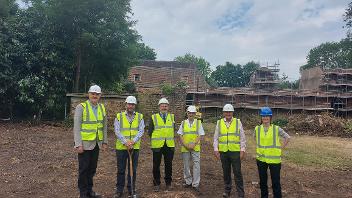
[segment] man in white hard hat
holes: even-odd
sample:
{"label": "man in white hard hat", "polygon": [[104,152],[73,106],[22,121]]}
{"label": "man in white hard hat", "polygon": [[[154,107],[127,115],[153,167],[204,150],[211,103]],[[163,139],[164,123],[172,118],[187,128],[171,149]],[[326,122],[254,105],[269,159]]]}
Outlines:
{"label": "man in white hard hat", "polygon": [[80,193],[81,198],[101,197],[102,196],[93,191],[93,178],[96,172],[97,165],[99,153],[99,149],[106,150],[107,146],[107,117],[105,108],[103,104],[99,102],[101,95],[101,89],[98,85],[94,85],[89,88],[88,95],[89,99],[86,101],[77,105],[75,110],[74,119],[74,137],[75,149],[78,154],[79,167],[78,182],[78,186]]}
{"label": "man in white hard hat", "polygon": [[164,156],[165,170],[165,175],[166,191],[171,190],[172,174],[172,164],[174,153],[175,146],[174,135],[174,127],[175,121],[174,114],[168,113],[169,107],[169,101],[165,98],[161,98],[158,103],[160,112],[152,115],[152,118],[149,125],[148,132],[151,139],[151,148],[153,152],[153,177],[154,191],[158,192],[160,189],[160,167],[162,156]]}
{"label": "man in white hard hat", "polygon": [[[199,185],[200,181],[200,147],[202,138],[205,134],[202,125],[201,120],[194,119],[197,111],[195,106],[189,106],[187,109],[187,113],[188,119],[184,120],[181,124],[179,129],[177,133],[180,137],[180,142],[182,146],[181,150],[184,166],[184,178],[185,182],[183,186],[186,188],[194,187],[192,188],[200,195]],[[193,179],[190,169],[191,164],[189,163],[191,158],[193,162]]]}
{"label": "man in white hard hat", "polygon": [[230,197],[232,186],[231,171],[231,167],[233,170],[234,178],[236,186],[238,197],[242,198],[244,195],[243,179],[241,171],[241,161],[244,157],[246,146],[246,141],[244,131],[240,119],[233,117],[234,107],[230,104],[226,104],[223,108],[223,114],[224,118],[217,121],[217,123],[214,135],[214,152],[217,159],[221,160],[223,171],[223,176],[225,187],[223,195],[224,198]]}
{"label": "man in white hard hat", "polygon": [[[115,133],[117,137],[116,144],[117,173],[116,193],[115,197],[123,197],[123,193],[125,185],[125,176],[126,165],[128,165],[128,183],[127,181],[128,196],[131,197],[136,196],[135,185],[136,177],[136,173],[138,162],[139,151],[141,142],[141,138],[144,133],[144,128],[145,126],[142,114],[135,111],[137,101],[134,96],[128,96],[125,101],[126,105],[126,110],[117,114],[116,116],[114,125],[115,129]],[[133,185],[131,185],[129,154],[128,152],[132,153],[133,175]]]}

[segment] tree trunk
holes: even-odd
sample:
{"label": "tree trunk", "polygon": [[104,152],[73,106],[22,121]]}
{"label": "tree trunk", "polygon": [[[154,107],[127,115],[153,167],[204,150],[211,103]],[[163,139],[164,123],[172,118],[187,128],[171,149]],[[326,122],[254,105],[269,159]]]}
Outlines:
{"label": "tree trunk", "polygon": [[77,93],[79,92],[79,83],[80,77],[81,61],[81,55],[82,57],[81,49],[81,45],[80,42],[77,50],[76,63],[75,81],[74,86],[74,92]]}

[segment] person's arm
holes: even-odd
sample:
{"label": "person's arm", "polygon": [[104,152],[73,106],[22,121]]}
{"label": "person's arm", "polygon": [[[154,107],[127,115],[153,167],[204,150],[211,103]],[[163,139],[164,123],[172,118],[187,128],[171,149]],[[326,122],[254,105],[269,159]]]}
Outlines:
{"label": "person's arm", "polygon": [[181,145],[187,148],[187,146],[184,142],[183,135],[184,135],[183,131],[183,127],[184,121],[182,121],[180,125],[179,129],[177,133],[179,135],[178,138],[179,136],[179,141]]}
{"label": "person's arm", "polygon": [[218,145],[219,131],[219,120],[216,125],[215,131],[214,134],[213,145],[214,151],[218,151]]}
{"label": "person's arm", "polygon": [[148,129],[148,135],[151,137],[154,130],[154,124],[152,118],[150,118]]}
{"label": "person's arm", "polygon": [[246,139],[243,127],[241,121],[239,121],[240,135],[240,151],[241,151],[245,152],[246,150]]}
{"label": "person's arm", "polygon": [[103,129],[103,144],[106,144],[107,146],[108,142],[107,127],[107,118],[108,118],[107,114],[106,114],[103,121],[104,128]]}
{"label": "person's arm", "polygon": [[83,108],[81,104],[80,104],[76,106],[74,116],[74,125],[73,129],[74,135],[74,147],[77,148],[77,147],[82,146],[82,139],[80,131],[81,127],[82,121]]}
{"label": "person's arm", "polygon": [[114,125],[115,133],[117,138],[122,144],[126,145],[127,141],[125,137],[121,134],[120,127],[120,122],[116,119],[118,118],[115,118]]}
{"label": "person's arm", "polygon": [[133,142],[136,142],[140,140],[144,133],[145,123],[144,125],[144,121],[142,118],[139,124],[138,130],[138,134],[134,137]]}
{"label": "person's arm", "polygon": [[220,154],[218,149],[218,145],[219,131],[219,126],[220,122],[218,121],[217,120],[217,124],[215,129],[214,136],[213,144],[215,157],[219,160],[220,158]]}
{"label": "person's arm", "polygon": [[246,149],[246,139],[242,123],[240,122],[242,121],[239,121],[240,133],[240,159],[243,160],[244,158],[245,153]]}
{"label": "person's arm", "polygon": [[281,136],[284,140],[281,147],[282,147],[283,150],[287,145],[288,144],[291,137],[280,127],[279,128],[279,132],[280,138]]}

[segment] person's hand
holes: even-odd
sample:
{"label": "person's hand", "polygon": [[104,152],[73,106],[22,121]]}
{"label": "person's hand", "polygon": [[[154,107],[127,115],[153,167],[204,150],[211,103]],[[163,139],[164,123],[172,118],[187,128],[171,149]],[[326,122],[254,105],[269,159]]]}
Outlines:
{"label": "person's hand", "polygon": [[133,140],[129,140],[129,142],[128,140],[126,144],[128,145],[126,145],[129,150],[133,149],[133,147],[135,143]]}
{"label": "person's hand", "polygon": [[188,147],[190,150],[194,150],[195,144],[194,143],[190,143],[189,142]]}
{"label": "person's hand", "polygon": [[245,152],[244,151],[240,151],[240,159],[241,161],[244,160],[245,156]]}
{"label": "person's hand", "polygon": [[215,154],[216,159],[220,160],[220,155],[219,151],[214,151],[214,156]]}
{"label": "person's hand", "polygon": [[106,151],[108,148],[107,144],[105,143],[103,143],[102,146],[102,151]]}
{"label": "person's hand", "polygon": [[78,154],[82,154],[84,151],[83,146],[79,146],[75,148],[75,149]]}

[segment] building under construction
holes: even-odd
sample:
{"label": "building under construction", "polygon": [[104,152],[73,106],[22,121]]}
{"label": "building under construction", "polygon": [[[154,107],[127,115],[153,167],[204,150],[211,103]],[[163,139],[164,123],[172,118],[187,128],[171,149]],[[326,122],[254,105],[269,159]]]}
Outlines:
{"label": "building under construction", "polygon": [[225,87],[208,90],[204,92],[188,92],[187,105],[193,104],[196,100],[200,102],[205,117],[210,116],[218,116],[222,114],[221,110],[224,104],[228,103],[233,104],[237,110],[243,109],[256,111],[264,106],[269,106],[275,111],[285,112],[290,114],[304,112],[309,113],[332,112],[336,115],[348,117],[352,109],[352,70],[348,69],[322,70],[319,68],[314,68],[301,72],[302,78],[299,90],[286,89],[282,90],[277,89],[277,84],[280,82],[277,76],[278,68],[264,68],[257,69],[251,80],[251,86],[247,88],[225,88]]}
{"label": "building under construction", "polygon": [[279,64],[277,63],[275,63],[275,64],[271,66],[261,67],[254,72],[251,76],[250,81],[250,86],[258,90],[275,90],[277,89],[277,85],[280,83],[280,79],[278,74],[279,70],[278,68]]}

